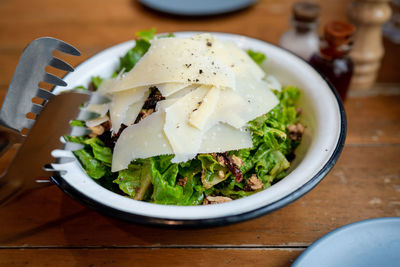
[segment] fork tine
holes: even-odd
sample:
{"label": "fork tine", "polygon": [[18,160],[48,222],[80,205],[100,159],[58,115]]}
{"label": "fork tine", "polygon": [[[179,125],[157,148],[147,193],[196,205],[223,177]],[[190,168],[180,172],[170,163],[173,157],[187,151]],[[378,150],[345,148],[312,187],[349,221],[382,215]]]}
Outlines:
{"label": "fork tine", "polygon": [[64,150],[69,151],[76,151],[81,149],[84,148],[84,145],[78,143],[70,142],[66,142],[64,149]]}
{"label": "fork tine", "polygon": [[43,78],[44,83],[45,82],[59,86],[67,86],[67,83],[58,77],[50,73],[48,73],[46,72]]}
{"label": "fork tine", "polygon": [[53,57],[49,63],[49,65],[58,69],[66,71],[73,72],[74,70],[74,68],[64,61],[56,57]]}
{"label": "fork tine", "polygon": [[67,151],[62,149],[56,149],[52,151],[51,152],[51,156],[55,158],[67,157],[71,157],[71,156],[73,157],[71,153],[69,152],[71,151]]}
{"label": "fork tine", "polygon": [[111,100],[110,98],[105,96],[98,93],[92,93],[91,100],[90,98],[89,104],[105,104],[110,102]]}
{"label": "fork tine", "polygon": [[51,172],[52,171],[56,171],[51,164],[45,164],[43,167],[44,170],[47,171]]}
{"label": "fork tine", "polygon": [[76,158],[74,157],[60,157],[58,160],[58,161],[60,164],[64,164],[74,162],[76,161]]}
{"label": "fork tine", "polygon": [[23,127],[24,128],[30,129],[34,125],[35,121],[36,120],[30,119],[26,119],[24,124]]}
{"label": "fork tine", "polygon": [[58,50],[65,53],[76,56],[80,56],[81,55],[80,51],[71,45],[68,44],[60,40],[58,40],[59,42],[56,48]]}
{"label": "fork tine", "polygon": [[47,100],[51,99],[54,95],[52,92],[39,88],[36,95],[37,97]]}
{"label": "fork tine", "polygon": [[33,102],[31,112],[37,114],[38,114],[42,111],[43,107],[44,106],[34,103]]}
{"label": "fork tine", "polygon": [[85,110],[82,110],[82,111],[78,116],[77,120],[81,120],[85,121],[97,118],[101,115],[99,114],[98,113]]}
{"label": "fork tine", "polygon": [[85,127],[73,126],[71,132],[70,136],[85,136],[93,132],[89,129]]}
{"label": "fork tine", "polygon": [[43,166],[43,170],[50,172],[54,172],[52,173],[59,175],[63,175],[67,173],[65,170],[61,170],[57,169],[61,166],[62,166],[62,163],[58,164],[54,163],[50,164],[46,164]]}

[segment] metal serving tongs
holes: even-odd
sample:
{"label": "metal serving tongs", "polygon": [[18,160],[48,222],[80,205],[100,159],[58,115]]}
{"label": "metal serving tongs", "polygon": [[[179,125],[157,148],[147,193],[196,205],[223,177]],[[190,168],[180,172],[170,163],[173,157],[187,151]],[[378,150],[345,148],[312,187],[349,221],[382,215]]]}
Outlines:
{"label": "metal serving tongs", "polygon": [[[0,178],[0,207],[18,195],[31,189],[39,187],[50,180],[35,179],[42,177],[49,178],[49,171],[42,167],[53,160],[50,152],[60,146],[60,137],[68,132],[70,119],[76,119],[79,113],[81,119],[95,118],[97,114],[80,112],[80,105],[88,100],[91,95],[79,93],[64,93],[56,96],[52,93],[38,87],[39,81],[59,86],[67,86],[67,83],[55,75],[45,72],[45,66],[51,66],[68,72],[75,71],[69,64],[51,55],[55,49],[71,55],[80,56],[80,52],[72,46],[54,38],[44,37],[35,40],[26,47],[21,57],[8,90],[0,112],[0,155],[4,154],[13,144],[22,143],[15,157],[5,173]],[[88,129],[82,128],[75,131],[75,135],[82,135],[87,134]],[[27,112],[37,113],[36,120],[26,119]],[[35,97],[43,98],[43,105],[35,104],[31,101]],[[24,128],[29,130],[28,136],[24,136],[21,132]],[[76,146],[70,145],[71,150],[81,148]]]}
{"label": "metal serving tongs", "polygon": [[43,99],[44,103],[54,95],[46,90],[39,88],[39,82],[45,82],[53,85],[64,86],[68,85],[63,80],[56,76],[45,71],[45,66],[51,66],[58,69],[71,72],[75,70],[70,65],[52,55],[54,49],[71,55],[80,56],[80,52],[72,46],[58,39],[48,37],[44,37],[32,41],[23,51],[4,100],[0,112],[0,156],[4,154],[14,143],[22,143],[24,137],[21,132],[24,128],[29,129],[34,125],[34,120],[26,118],[26,114],[30,112],[39,114],[43,108],[43,105],[36,104],[31,101],[35,96]]}

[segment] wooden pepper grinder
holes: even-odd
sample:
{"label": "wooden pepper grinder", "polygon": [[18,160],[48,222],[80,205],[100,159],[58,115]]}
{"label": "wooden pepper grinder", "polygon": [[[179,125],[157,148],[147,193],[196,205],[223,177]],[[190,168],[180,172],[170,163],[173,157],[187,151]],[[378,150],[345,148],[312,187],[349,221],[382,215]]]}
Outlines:
{"label": "wooden pepper grinder", "polygon": [[367,90],[371,88],[375,81],[382,57],[383,57],[384,51],[382,40],[382,25],[391,17],[391,10],[388,2],[391,0],[355,0],[348,6],[348,15],[349,19],[356,27],[356,32],[354,38],[354,43],[352,51],[350,54],[354,63],[354,73],[351,81],[350,88],[352,90]]}

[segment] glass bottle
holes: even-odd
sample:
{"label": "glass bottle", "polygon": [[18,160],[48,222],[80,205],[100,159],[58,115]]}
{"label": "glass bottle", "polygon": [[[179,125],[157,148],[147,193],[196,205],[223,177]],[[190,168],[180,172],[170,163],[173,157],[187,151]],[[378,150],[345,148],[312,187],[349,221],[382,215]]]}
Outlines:
{"label": "glass bottle", "polygon": [[324,33],[320,45],[319,51],[312,56],[309,63],[328,79],[338,92],[342,100],[344,102],[353,72],[353,62],[348,54],[350,52],[352,44],[352,37],[356,28],[352,24],[345,22],[339,22],[337,21],[326,24],[324,28]]}
{"label": "glass bottle", "polygon": [[313,3],[307,2],[298,2],[293,5],[292,12],[292,16],[290,22],[290,29],[284,33],[281,37],[279,42],[280,46],[298,55],[306,60],[308,60],[314,52],[318,51],[319,39],[317,32],[318,24],[318,18],[320,9],[318,5]]}

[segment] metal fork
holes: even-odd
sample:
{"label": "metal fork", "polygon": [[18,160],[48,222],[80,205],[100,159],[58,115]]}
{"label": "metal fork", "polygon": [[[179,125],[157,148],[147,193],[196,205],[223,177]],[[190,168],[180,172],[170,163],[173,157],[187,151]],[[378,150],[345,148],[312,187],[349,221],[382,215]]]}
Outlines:
{"label": "metal fork", "polygon": [[[49,37],[42,37],[31,42],[23,51],[0,111],[0,156],[4,154],[13,144],[22,142],[26,138],[20,133],[24,129],[30,129],[36,120],[26,118],[26,114],[30,112],[38,115],[41,111],[46,103],[53,95],[52,93],[39,87],[39,82],[45,82],[53,85],[62,86],[67,86],[66,82],[54,75],[45,71],[45,66],[51,66],[58,69],[70,72],[75,70],[69,64],[51,54],[56,50],[75,56],[80,56],[81,54],[76,48],[60,40]],[[35,96],[44,100],[42,105],[33,103],[32,100]]]}

